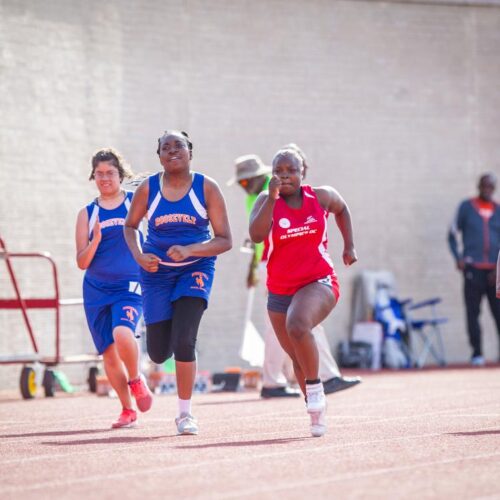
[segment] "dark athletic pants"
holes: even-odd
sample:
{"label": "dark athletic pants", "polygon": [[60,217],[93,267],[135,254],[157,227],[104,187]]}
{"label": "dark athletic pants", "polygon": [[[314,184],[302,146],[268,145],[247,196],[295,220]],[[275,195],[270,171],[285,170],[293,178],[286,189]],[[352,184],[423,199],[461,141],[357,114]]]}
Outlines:
{"label": "dark athletic pants", "polygon": [[464,272],[464,295],[466,310],[467,325],[470,344],[473,350],[472,356],[482,356],[481,330],[479,322],[480,307],[483,296],[486,295],[489,303],[489,306],[495,321],[499,337],[500,339],[500,300],[496,299],[496,277],[495,270],[487,270],[475,268],[471,266],[467,266]]}
{"label": "dark athletic pants", "polygon": [[196,343],[199,325],[203,314],[206,308],[206,303],[205,299],[197,297],[182,297],[173,303],[173,315],[172,319],[162,321],[146,325],[147,343],[148,354],[153,362],[160,364],[173,355],[177,361],[188,362],[193,362],[196,358]]}

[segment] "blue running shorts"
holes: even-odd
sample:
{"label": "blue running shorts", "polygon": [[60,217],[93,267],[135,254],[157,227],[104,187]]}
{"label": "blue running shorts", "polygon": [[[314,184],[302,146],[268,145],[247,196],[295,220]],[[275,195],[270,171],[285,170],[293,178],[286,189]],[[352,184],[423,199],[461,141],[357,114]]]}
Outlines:
{"label": "blue running shorts", "polygon": [[83,292],[84,308],[89,328],[97,351],[101,354],[114,342],[113,331],[117,326],[124,326],[130,328],[134,334],[143,309],[140,286],[138,282],[123,281],[112,283],[105,283],[85,276],[83,283]]}
{"label": "blue running shorts", "polygon": [[169,266],[161,265],[156,273],[150,273],[141,268],[141,282],[145,321],[147,325],[170,319],[172,315],[172,303],[182,297],[199,297],[205,299],[207,306],[213,282],[215,267],[213,260],[200,259],[200,260],[184,266]]}

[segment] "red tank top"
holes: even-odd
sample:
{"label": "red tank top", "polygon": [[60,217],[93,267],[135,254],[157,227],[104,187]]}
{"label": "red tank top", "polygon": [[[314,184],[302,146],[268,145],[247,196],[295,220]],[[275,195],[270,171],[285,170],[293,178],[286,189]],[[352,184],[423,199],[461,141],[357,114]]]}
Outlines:
{"label": "red tank top", "polygon": [[331,259],[327,252],[327,218],[329,212],[321,206],[312,187],[308,185],[302,185],[302,207],[298,209],[290,208],[282,198],[277,199],[273,211],[273,221],[266,245],[268,263],[267,268],[268,273],[267,286],[271,293],[283,295],[292,295],[304,286],[327,276],[335,275]]}

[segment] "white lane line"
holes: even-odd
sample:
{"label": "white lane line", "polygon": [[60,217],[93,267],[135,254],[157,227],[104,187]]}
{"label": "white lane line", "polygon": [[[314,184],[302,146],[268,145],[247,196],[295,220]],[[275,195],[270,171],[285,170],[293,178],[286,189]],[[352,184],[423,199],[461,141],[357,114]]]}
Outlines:
{"label": "white lane line", "polygon": [[[397,398],[389,399],[382,398],[372,401],[364,401],[357,404],[346,404],[343,402],[337,406],[344,411],[354,411],[358,408],[368,411],[379,406],[386,406],[393,403],[404,404],[410,401],[415,404],[416,399],[404,398]],[[77,419],[79,423],[84,422],[100,422],[109,418],[107,413],[102,413],[89,417],[68,418],[58,419],[56,424],[74,423]],[[15,425],[17,430],[23,426],[33,427],[33,420],[11,420],[7,421],[0,418],[0,435],[9,431],[11,425]],[[275,415],[281,417],[284,413],[280,410],[271,412],[264,412],[257,415],[253,414],[245,415],[238,415],[238,419],[244,419],[267,418]],[[488,403],[480,404],[474,404],[470,407],[464,408],[445,409],[446,412],[464,410],[475,410],[482,408],[493,406],[497,406],[498,402],[489,401]],[[460,393],[469,394],[470,391],[459,391],[453,394],[456,400]],[[149,422],[164,422],[165,420],[161,418],[148,419]],[[293,413],[302,414],[302,410],[287,410],[287,414]],[[195,406],[200,414],[205,405],[201,404]],[[483,392],[491,396],[491,387]],[[429,399],[425,398],[421,398],[422,403],[429,403]],[[166,408],[166,418],[169,419],[170,409]],[[254,400],[255,403],[259,403],[265,406],[265,401]],[[215,417],[212,419],[204,419],[204,421],[219,421]],[[377,418],[368,414],[366,418]],[[175,408],[171,411],[175,414]],[[47,415],[47,419],[53,416]],[[344,415],[340,414],[337,416],[341,417]],[[404,406],[401,410],[405,410]],[[54,430],[60,430],[60,426],[59,428]]]}
{"label": "white lane line", "polygon": [[424,468],[452,464],[462,462],[486,459],[496,457],[500,457],[500,452],[461,457],[450,459],[446,459],[386,468],[381,468],[363,472],[344,474],[334,477],[315,478],[311,480],[310,478],[300,481],[291,482],[287,480],[286,484],[284,483],[267,487],[246,488],[226,493],[217,494],[217,499],[236,498],[241,498],[247,496],[253,496],[278,492],[305,487],[310,488],[312,483],[315,486],[350,480],[354,480],[363,478],[408,471]]}
{"label": "white lane line", "polygon": [[[392,403],[403,403],[410,402],[414,403],[420,401],[424,403],[429,403],[430,399],[427,397],[422,397],[418,399],[406,397],[402,398],[384,398],[382,394],[372,398],[365,396],[362,402],[349,404],[343,401],[338,406],[347,411],[354,410],[358,407],[368,411],[371,407],[386,406]],[[0,416],[0,433],[3,426],[13,425],[20,426],[24,425],[32,427],[34,422],[30,419],[21,421],[17,420],[4,421]],[[206,406],[211,406],[214,404],[222,404],[226,402],[219,400],[211,402],[206,398],[194,402],[194,407],[200,410]],[[97,416],[95,414],[91,417],[78,417],[78,422],[101,420],[107,418],[105,413]],[[453,391],[453,399],[457,400],[461,394],[470,395],[471,389]],[[491,395],[491,386],[482,390],[480,389],[475,390],[474,395],[478,396],[482,394]],[[265,405],[267,401],[261,401],[260,398],[252,399],[246,399],[242,398],[237,401],[252,403],[253,402]],[[58,423],[75,422],[75,417],[58,419]],[[474,405],[471,409],[499,403],[491,402],[481,405]],[[237,418],[254,418],[254,415],[243,416]],[[441,396],[437,396],[431,399],[437,399],[441,400]],[[228,405],[235,400],[227,400]],[[274,412],[269,415],[275,414],[279,416],[279,412]],[[69,401],[69,400],[60,400],[56,402]],[[267,416],[267,414],[262,414],[262,416]],[[47,414],[47,419],[51,416]]]}
{"label": "white lane line", "polygon": [[[404,415],[386,418],[379,418],[372,416],[357,416],[353,418],[342,415],[337,416],[333,415],[328,418],[330,428],[349,428],[361,425],[365,426],[378,425],[382,423],[443,416],[450,418],[500,418],[500,413],[471,413],[461,414],[456,412],[460,410],[469,410],[460,408],[434,412],[421,413],[412,415]],[[102,436],[102,440],[120,436],[116,430],[108,429],[103,422],[101,427],[93,430],[86,429],[80,433],[76,430],[64,429],[41,431],[38,437],[35,432],[25,436],[2,437],[1,444],[8,444],[14,442],[21,444],[28,443],[32,446],[35,439],[39,445],[41,440],[45,441],[60,438],[73,438],[74,440],[97,439]],[[267,413],[242,417],[254,421],[261,419],[269,420],[273,418],[290,421],[306,419],[303,410],[294,410],[285,415],[278,412]],[[0,461],[0,465],[17,461],[22,462],[28,460],[39,460],[38,456],[27,458],[9,459],[5,461]],[[156,441],[157,437],[153,437],[146,435],[136,435],[137,439]],[[165,419],[148,419],[146,423],[165,423]],[[142,444],[131,442],[127,446],[143,447]],[[275,431],[268,433],[261,433],[258,435],[275,435]],[[203,421],[208,424],[217,419],[207,419]],[[71,453],[63,453],[61,457],[73,456]],[[352,421],[336,423],[347,419]],[[146,427],[139,427],[139,430],[146,430]],[[62,434],[66,430],[68,431],[68,436]],[[61,434],[49,435],[53,432]],[[53,453],[50,457],[57,458]],[[64,439],[59,442],[64,445]],[[126,434],[131,430],[125,430]],[[44,458],[47,455],[39,455]],[[334,417],[335,423],[331,422]],[[157,430],[151,429],[152,433]],[[168,433],[165,438],[170,437]],[[76,452],[79,456],[80,452]]]}
{"label": "white lane line", "polygon": [[[481,405],[474,405],[470,407],[463,407],[447,409],[436,412],[430,412],[411,415],[398,416],[389,418],[385,417],[380,418],[375,415],[353,415],[357,419],[372,419],[373,422],[391,421],[395,419],[412,418],[416,418],[419,416],[437,416],[450,413],[457,413],[456,417],[461,415],[456,412],[462,411],[475,410],[491,407],[498,407],[498,402],[491,402]],[[285,416],[282,411],[264,412],[257,414],[253,413],[248,415],[238,415],[238,419],[245,420],[269,419],[275,417],[281,419],[296,415],[300,416],[304,414],[303,409],[288,409]],[[74,423],[77,419],[79,423],[84,422],[92,422],[101,423],[105,428],[109,417],[104,414],[100,416],[72,418],[56,420],[58,424],[69,422]],[[146,418],[147,423],[162,423],[169,422],[170,415],[168,414],[163,418]],[[27,425],[33,428],[33,421],[20,422],[12,420],[9,424],[15,424],[19,434],[24,433],[18,429],[20,425]],[[61,429],[60,425],[56,428],[43,430],[39,433],[48,432],[56,432],[74,429]],[[0,435],[6,434],[11,430],[9,426],[3,431],[2,426],[7,424],[6,422],[0,422]],[[334,418],[353,418],[348,414],[336,414]],[[219,418],[204,418],[203,422],[219,422]],[[341,405],[343,410],[350,410],[352,406]],[[14,436],[12,437],[5,437],[2,439],[19,439]],[[380,403],[385,405],[387,401],[383,401]],[[31,438],[37,436],[25,436]],[[498,414],[492,414],[493,417]]]}
{"label": "white lane line", "polygon": [[[263,459],[301,454],[324,452],[335,450],[397,441],[414,440],[443,436],[443,433],[430,433],[371,440],[359,442],[344,443],[322,446],[314,446],[291,450],[256,454],[247,454],[238,458],[233,457],[220,459],[212,459],[195,463],[191,462],[170,466],[166,463],[160,467],[134,470],[122,472],[91,475],[77,478],[69,478],[65,480],[54,480],[20,486],[2,487],[2,493],[10,493],[32,491],[47,488],[67,487],[73,485],[113,479],[127,479],[135,476],[164,474],[184,469],[190,469],[192,474],[196,468],[212,467],[218,464],[230,463],[236,466],[240,463],[254,460],[258,463]],[[166,452],[163,444],[158,454],[164,457]],[[475,459],[471,457],[462,457],[458,459],[451,459],[451,462],[468,459]],[[96,450],[96,452],[110,454],[110,449],[105,450]],[[500,456],[500,452],[492,454],[486,454],[485,457]],[[433,462],[433,464],[446,463],[445,459],[444,461]],[[383,469],[389,471],[398,471],[397,467],[393,469]],[[130,450],[130,445],[121,449]],[[497,425],[490,429],[498,429]],[[59,457],[65,459],[68,455]],[[406,466],[409,470],[413,466]],[[309,480],[303,484],[310,484]],[[46,457],[57,458],[50,455]],[[112,450],[117,452],[117,447]],[[221,442],[218,439],[215,443]],[[351,477],[358,477],[356,474]],[[86,453],[77,453],[81,455]]]}

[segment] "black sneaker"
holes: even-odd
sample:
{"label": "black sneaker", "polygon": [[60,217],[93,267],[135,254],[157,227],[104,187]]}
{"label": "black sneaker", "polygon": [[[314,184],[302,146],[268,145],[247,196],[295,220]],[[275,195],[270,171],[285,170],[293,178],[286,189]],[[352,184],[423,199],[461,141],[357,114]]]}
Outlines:
{"label": "black sneaker", "polygon": [[300,397],[301,393],[300,390],[291,388],[292,387],[281,387],[269,388],[263,387],[261,390],[261,397],[264,398],[290,397]]}
{"label": "black sneaker", "polygon": [[353,387],[358,384],[362,381],[360,377],[334,377],[323,382],[324,392],[325,394],[329,394],[343,390]]}

